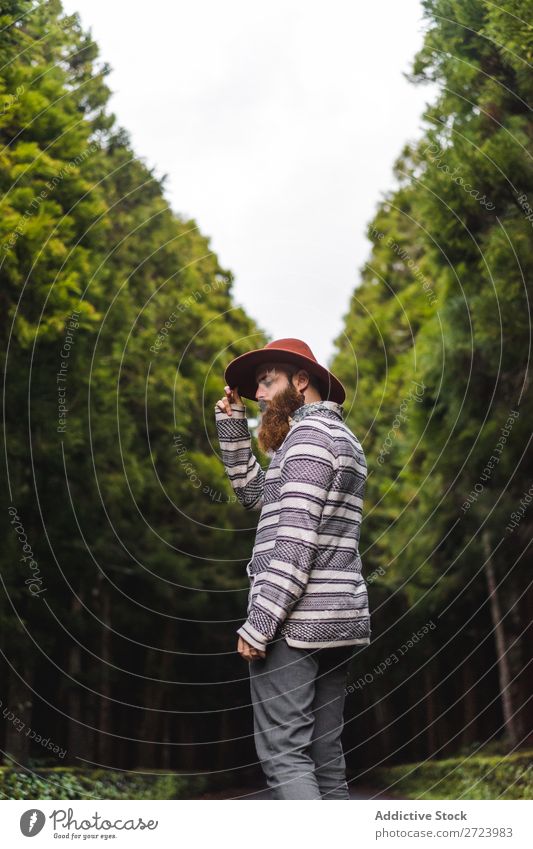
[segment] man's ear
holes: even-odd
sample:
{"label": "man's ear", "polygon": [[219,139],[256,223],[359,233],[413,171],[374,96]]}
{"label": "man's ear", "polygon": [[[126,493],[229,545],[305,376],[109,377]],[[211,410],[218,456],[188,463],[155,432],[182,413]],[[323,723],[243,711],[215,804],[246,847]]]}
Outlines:
{"label": "man's ear", "polygon": [[304,392],[303,391],[310,385],[309,380],[310,382],[310,376],[308,372],[304,369],[300,369],[296,374],[297,377],[301,377],[302,379],[307,380],[307,382],[305,386],[298,391]]}

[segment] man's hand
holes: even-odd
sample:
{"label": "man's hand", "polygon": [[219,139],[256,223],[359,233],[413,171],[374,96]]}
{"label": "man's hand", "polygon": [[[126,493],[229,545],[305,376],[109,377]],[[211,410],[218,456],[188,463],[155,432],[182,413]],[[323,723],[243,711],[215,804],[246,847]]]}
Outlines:
{"label": "man's hand", "polygon": [[261,651],[252,646],[248,643],[239,635],[238,641],[238,645],[237,649],[241,656],[247,661],[259,659],[259,658],[263,659],[267,656],[265,651]]}
{"label": "man's hand", "polygon": [[216,406],[224,412],[231,416],[232,414],[231,405],[232,403],[239,404],[243,404],[236,386],[231,390],[229,386],[225,386],[224,389],[226,394],[225,397],[216,402]]}

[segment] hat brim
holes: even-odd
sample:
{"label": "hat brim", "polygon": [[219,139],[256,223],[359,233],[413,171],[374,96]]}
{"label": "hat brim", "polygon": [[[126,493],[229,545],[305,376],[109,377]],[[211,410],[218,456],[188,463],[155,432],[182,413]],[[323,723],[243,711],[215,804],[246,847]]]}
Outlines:
{"label": "hat brim", "polygon": [[256,400],[257,384],[255,377],[255,369],[263,363],[272,362],[289,362],[304,368],[317,377],[321,384],[323,400],[330,400],[342,404],[346,396],[345,389],[339,380],[328,370],[304,355],[280,348],[261,348],[246,353],[234,359],[225,369],[224,376],[226,384],[232,388],[237,387],[240,396],[252,400]]}

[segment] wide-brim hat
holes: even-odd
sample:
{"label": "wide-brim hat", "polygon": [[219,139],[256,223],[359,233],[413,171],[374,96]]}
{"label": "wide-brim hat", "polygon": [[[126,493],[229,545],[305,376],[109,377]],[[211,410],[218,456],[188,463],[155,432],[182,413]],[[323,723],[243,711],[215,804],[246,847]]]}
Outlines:
{"label": "wide-brim hat", "polygon": [[330,400],[342,404],[347,396],[342,384],[329,370],[318,363],[310,347],[301,340],[293,338],[282,338],[269,343],[262,348],[253,350],[237,357],[226,367],[224,374],[225,382],[232,388],[236,387],[240,396],[252,400],[256,400],[257,382],[255,378],[255,369],[263,363],[279,361],[288,362],[305,369],[311,374],[315,375],[320,384],[323,400]]}

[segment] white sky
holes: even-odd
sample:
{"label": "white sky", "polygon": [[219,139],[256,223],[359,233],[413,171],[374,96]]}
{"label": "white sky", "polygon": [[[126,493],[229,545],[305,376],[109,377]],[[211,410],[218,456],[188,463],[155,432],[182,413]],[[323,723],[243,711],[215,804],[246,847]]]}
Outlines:
{"label": "white sky", "polygon": [[[110,107],[130,134],[135,150],[158,175],[168,174],[167,197],[175,211],[194,218],[223,265],[235,273],[234,297],[272,338],[293,336],[304,339],[325,366],[333,353],[332,340],[342,329],[342,319],[371,246],[364,233],[382,192],[394,187],[392,166],[405,141],[420,135],[425,104],[433,100],[434,89],[410,85],[403,77],[423,39],[420,0],[374,0],[371,4],[346,0],[271,0],[260,3],[249,0],[142,0],[63,0],[66,13],[78,12],[100,46],[101,58],[114,68],[107,81],[114,93]],[[256,340],[250,340],[250,348],[260,347]]]}

